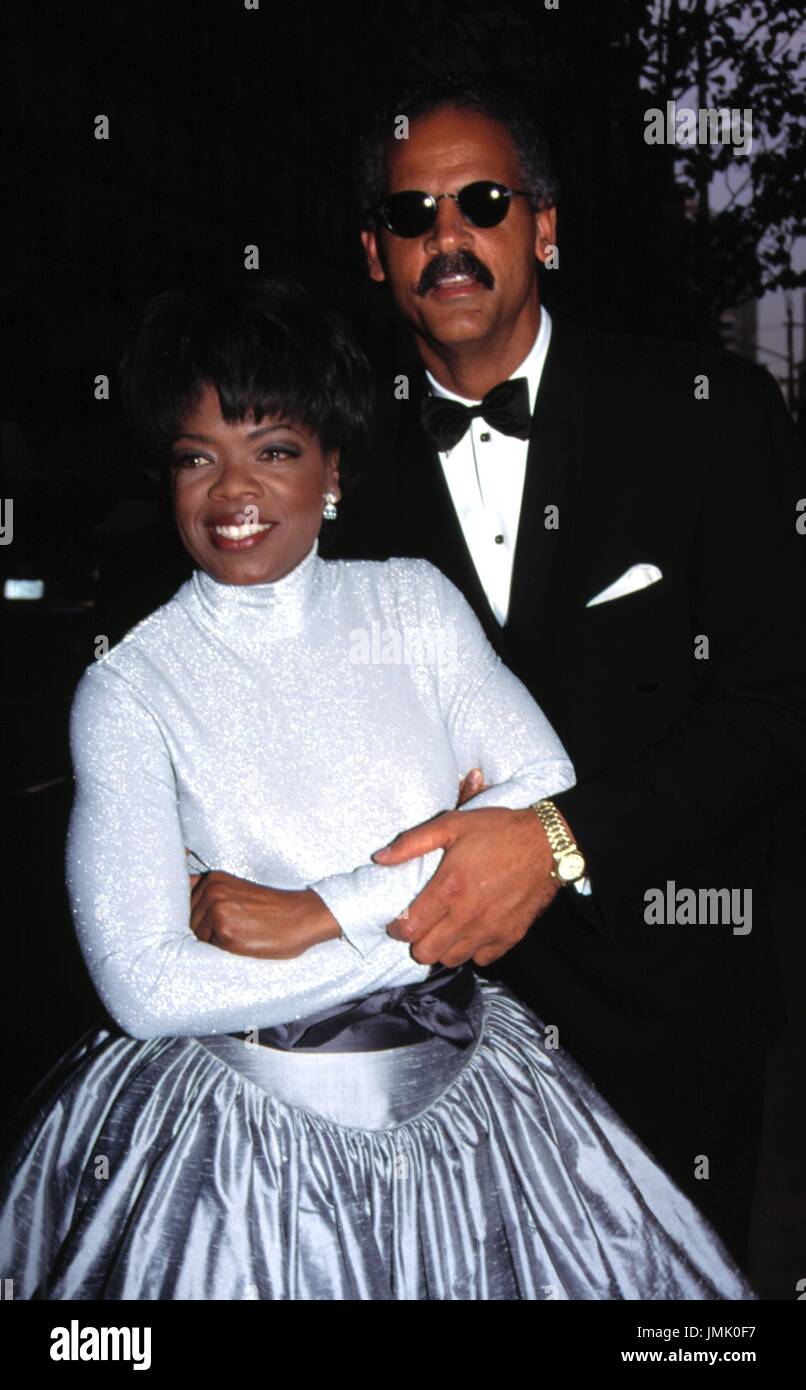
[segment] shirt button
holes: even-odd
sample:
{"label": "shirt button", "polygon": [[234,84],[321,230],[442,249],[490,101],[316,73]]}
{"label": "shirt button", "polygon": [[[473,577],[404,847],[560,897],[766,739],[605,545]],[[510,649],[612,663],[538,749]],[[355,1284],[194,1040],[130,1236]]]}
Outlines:
{"label": "shirt button", "polygon": [[501,533],[495,536],[495,544],[502,544],[504,541],[504,537]]}
{"label": "shirt button", "polygon": [[490,433],[485,431],[481,433],[479,437],[481,442],[489,442],[491,438]]}

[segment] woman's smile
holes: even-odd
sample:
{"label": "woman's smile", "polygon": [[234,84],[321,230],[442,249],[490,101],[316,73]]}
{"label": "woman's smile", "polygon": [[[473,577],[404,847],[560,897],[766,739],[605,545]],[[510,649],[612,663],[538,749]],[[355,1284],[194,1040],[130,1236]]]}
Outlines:
{"label": "woman's smile", "polygon": [[278,524],[267,520],[243,520],[243,513],[239,513],[227,520],[219,519],[207,523],[206,528],[212,544],[219,550],[236,552],[254,548],[273,534]]}

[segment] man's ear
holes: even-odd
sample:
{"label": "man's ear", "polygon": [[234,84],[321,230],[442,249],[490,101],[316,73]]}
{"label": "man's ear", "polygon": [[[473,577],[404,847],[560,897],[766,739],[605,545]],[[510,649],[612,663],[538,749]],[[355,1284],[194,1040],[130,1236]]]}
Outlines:
{"label": "man's ear", "polygon": [[536,229],[535,244],[535,256],[544,264],[549,253],[549,249],[556,246],[556,232],[557,208],[553,206],[541,210],[535,214],[535,225]]}
{"label": "man's ear", "polygon": [[376,234],[374,230],[362,230],[361,239],[365,252],[370,278],[377,282],[382,282],[386,278],[379,254]]}

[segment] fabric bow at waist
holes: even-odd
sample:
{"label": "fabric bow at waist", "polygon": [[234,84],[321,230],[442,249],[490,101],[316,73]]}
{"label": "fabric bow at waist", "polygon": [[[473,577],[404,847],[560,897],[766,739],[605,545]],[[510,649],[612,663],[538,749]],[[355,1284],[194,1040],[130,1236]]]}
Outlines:
{"label": "fabric bow at waist", "polygon": [[464,1049],[475,1040],[475,1033],[467,1011],[475,992],[475,975],[469,963],[457,968],[438,966],[422,983],[377,991],[354,1002],[330,1007],[306,1018],[258,1031],[258,1043],[279,1050],[313,1050],[347,1052],[373,1051],[409,1045],[435,1037],[441,1037]]}

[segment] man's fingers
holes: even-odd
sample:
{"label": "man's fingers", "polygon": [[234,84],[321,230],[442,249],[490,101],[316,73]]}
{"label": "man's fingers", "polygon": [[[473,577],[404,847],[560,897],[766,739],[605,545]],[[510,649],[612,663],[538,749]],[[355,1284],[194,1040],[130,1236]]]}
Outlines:
{"label": "man's fingers", "polygon": [[421,939],[438,925],[447,921],[448,909],[435,893],[429,893],[428,885],[408,908],[406,915],[396,919],[386,930],[394,939],[410,944]]}
{"label": "man's fingers", "polygon": [[457,807],[463,805],[485,787],[484,786],[481,769],[474,768],[460,781],[459,792],[457,803]]}
{"label": "man's fingers", "polygon": [[431,881],[421,892],[408,907],[406,915],[396,921],[398,932],[396,938],[409,944],[420,940],[440,924],[447,925],[449,921],[450,903],[444,892],[444,888]]}
{"label": "man's fingers", "polygon": [[450,812],[443,812],[428,821],[404,831],[395,837],[389,845],[373,853],[370,858],[384,865],[398,864],[426,854],[438,848],[445,848],[453,842],[455,834]]}
{"label": "man's fingers", "polygon": [[412,946],[412,955],[418,963],[431,965],[438,963],[453,967],[462,964],[471,958],[475,949],[480,945],[477,932],[465,933],[457,939],[455,926],[447,917]]}
{"label": "man's fingers", "polygon": [[394,939],[398,941],[405,942],[408,940],[403,929],[405,928],[408,919],[398,917],[388,924],[387,929],[387,934]]}
{"label": "man's fingers", "polygon": [[495,946],[486,945],[477,950],[472,957],[474,964],[480,967],[486,967],[505,954],[507,947],[503,943]]}

